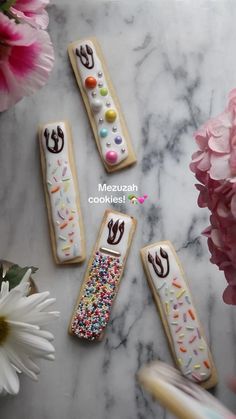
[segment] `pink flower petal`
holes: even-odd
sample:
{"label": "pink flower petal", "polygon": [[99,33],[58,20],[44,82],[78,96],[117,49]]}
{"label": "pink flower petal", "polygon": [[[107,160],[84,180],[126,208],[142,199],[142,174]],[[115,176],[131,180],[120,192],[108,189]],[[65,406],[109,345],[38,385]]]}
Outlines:
{"label": "pink flower petal", "polygon": [[200,150],[203,151],[205,150],[208,145],[208,140],[206,131],[205,127],[203,127],[199,129],[194,135],[196,142],[199,147]]}
{"label": "pink flower petal", "polygon": [[28,23],[33,26],[42,29],[46,29],[49,21],[47,12],[43,9],[49,4],[49,0],[17,0],[11,8],[11,12],[17,16],[21,21]]}
{"label": "pink flower petal", "polygon": [[41,9],[36,12],[32,12],[28,11],[29,12],[24,12],[13,7],[11,7],[11,12],[22,22],[23,22],[27,23],[36,28],[42,29],[44,30],[48,27],[49,21],[48,13],[43,9],[42,11]]}
{"label": "pink flower petal", "polygon": [[23,11],[27,11],[26,12],[30,10],[32,11],[36,11],[40,9],[44,8],[49,4],[49,0],[16,0],[14,4],[14,7],[18,7],[16,8]]}
{"label": "pink flower petal", "polygon": [[231,171],[231,175],[234,176],[236,175],[236,148],[234,147],[231,152],[229,160],[230,169]]}
{"label": "pink flower petal", "polygon": [[225,179],[229,177],[230,177],[229,159],[229,155],[217,155],[212,153],[210,158],[211,166],[209,173],[211,178],[216,180]]}
{"label": "pink flower petal", "polygon": [[204,152],[200,151],[195,152],[192,156],[192,162],[194,163],[199,161],[203,158],[204,154]]}
{"label": "pink flower petal", "polygon": [[[0,111],[7,109],[23,97],[31,94],[44,85],[48,78],[54,62],[53,49],[49,36],[45,31],[35,29],[25,24],[15,24],[14,21],[10,21],[7,17],[0,13],[0,33],[5,34],[6,38],[1,38],[6,42],[10,41],[8,53],[0,58]],[[1,46],[0,53],[1,55]]]}
{"label": "pink flower petal", "polygon": [[205,152],[203,155],[203,157],[200,162],[199,162],[197,167],[198,167],[199,170],[204,171],[208,171],[210,168],[210,158],[209,154]]}
{"label": "pink flower petal", "polygon": [[224,302],[229,305],[236,305],[236,287],[226,286],[228,287],[224,290],[223,297]]}
{"label": "pink flower petal", "polygon": [[232,214],[236,219],[236,194],[234,194],[232,199],[231,202],[231,208]]}
{"label": "pink flower petal", "polygon": [[227,281],[230,286],[236,286],[236,270],[232,265],[225,267],[225,276]]}
{"label": "pink flower petal", "polygon": [[224,203],[225,202],[219,202],[217,206],[217,212],[220,217],[225,218],[229,216],[229,210]]}
{"label": "pink flower petal", "polygon": [[208,226],[207,228],[202,231],[202,235],[207,236],[205,237],[210,237],[211,235],[211,226]]}
{"label": "pink flower petal", "polygon": [[[37,35],[36,31],[33,31],[31,27],[28,25],[21,24],[17,24],[2,13],[0,13],[0,34],[1,44],[6,44],[8,46],[16,45],[25,46],[31,45],[33,41],[37,39]],[[1,45],[0,46],[0,62],[2,61],[1,56]]]}
{"label": "pink flower petal", "polygon": [[225,132],[225,128],[231,128],[232,124],[232,116],[230,112],[223,112],[223,113],[214,118],[210,120],[206,123],[207,130],[209,133],[209,135],[213,135],[215,137],[221,137]]}
{"label": "pink flower petal", "polygon": [[236,89],[233,89],[229,94],[229,102],[228,109],[231,111],[235,112],[236,106]]}
{"label": "pink flower petal", "polygon": [[233,88],[230,92],[228,98],[229,96],[229,101],[234,100],[235,99],[236,101],[236,87],[234,90]]}
{"label": "pink flower petal", "polygon": [[222,242],[221,237],[219,232],[220,231],[216,229],[212,229],[211,234],[211,238],[213,243],[216,247],[221,248],[222,246]]}
{"label": "pink flower petal", "polygon": [[210,137],[209,142],[208,144],[211,150],[220,153],[229,153],[230,151],[230,145],[229,136],[230,134],[228,129],[227,128],[227,132],[222,133],[222,136],[216,137]]}

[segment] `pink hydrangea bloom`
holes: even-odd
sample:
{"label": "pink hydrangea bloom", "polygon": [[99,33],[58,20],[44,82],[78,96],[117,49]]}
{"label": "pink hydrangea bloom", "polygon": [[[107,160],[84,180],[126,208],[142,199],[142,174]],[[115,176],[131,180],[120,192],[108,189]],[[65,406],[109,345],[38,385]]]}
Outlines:
{"label": "pink hydrangea bloom", "polygon": [[13,7],[10,9],[13,14],[18,17],[20,21],[28,23],[32,26],[37,28],[46,29],[48,25],[49,21],[48,15],[45,9],[49,2],[49,0],[16,0]]}
{"label": "pink hydrangea bloom", "polygon": [[54,60],[53,48],[49,36],[47,32],[41,30],[37,30],[26,24],[17,24],[2,13],[0,13],[0,104],[0,111],[4,111],[23,97],[31,94],[44,85],[48,78],[49,74],[52,69]]}
{"label": "pink hydrangea bloom", "polygon": [[203,233],[208,239],[208,246],[211,253],[211,262],[215,264],[224,272],[228,285],[223,295],[224,301],[228,304],[236,304],[236,89],[229,94],[229,103],[225,111],[217,117],[210,120],[201,128],[196,132],[195,137],[196,142],[199,148],[193,155],[190,167],[194,173],[196,178],[200,183],[196,185],[199,192],[198,203],[199,207],[206,207],[211,211],[210,226]]}

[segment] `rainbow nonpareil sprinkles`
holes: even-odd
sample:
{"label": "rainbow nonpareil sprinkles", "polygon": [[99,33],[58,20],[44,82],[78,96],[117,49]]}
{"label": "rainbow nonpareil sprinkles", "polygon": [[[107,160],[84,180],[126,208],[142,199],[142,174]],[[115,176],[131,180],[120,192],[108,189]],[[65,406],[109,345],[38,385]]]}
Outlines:
{"label": "rainbow nonpareil sprinkles", "polygon": [[83,289],[81,298],[73,319],[71,329],[74,335],[90,340],[99,339],[109,320],[112,304],[116,294],[122,269],[122,265],[119,258],[114,257],[102,254],[101,252],[97,251],[94,257],[87,281]]}

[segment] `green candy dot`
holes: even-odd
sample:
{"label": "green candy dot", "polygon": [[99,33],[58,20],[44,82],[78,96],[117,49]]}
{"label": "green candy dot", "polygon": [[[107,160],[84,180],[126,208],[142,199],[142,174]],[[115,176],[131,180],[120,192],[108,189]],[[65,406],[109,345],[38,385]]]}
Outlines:
{"label": "green candy dot", "polygon": [[100,93],[102,96],[106,96],[108,93],[108,89],[104,87],[100,89]]}

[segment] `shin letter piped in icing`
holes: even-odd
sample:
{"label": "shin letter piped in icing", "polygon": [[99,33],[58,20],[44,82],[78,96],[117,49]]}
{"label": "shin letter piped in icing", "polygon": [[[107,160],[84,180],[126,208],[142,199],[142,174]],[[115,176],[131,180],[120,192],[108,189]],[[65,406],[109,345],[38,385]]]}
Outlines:
{"label": "shin letter piped in icing", "polygon": [[92,261],[89,266],[88,275],[84,282],[78,303],[72,319],[71,330],[72,334],[78,337],[90,340],[95,340],[100,339],[109,320],[113,302],[118,290],[128,250],[134,231],[134,219],[125,214],[110,211],[106,211],[99,237],[94,250]]}
{"label": "shin letter piped in icing", "polygon": [[83,88],[87,96],[96,125],[98,136],[100,140],[100,146],[103,158],[107,164],[112,166],[120,163],[128,157],[128,149],[124,133],[123,132],[118,109],[117,108],[113,100],[104,72],[101,60],[99,58],[92,40],[84,40],[77,43],[73,50],[76,58],[77,68],[80,74],[82,80]]}
{"label": "shin letter piped in icing", "polygon": [[211,376],[212,370],[207,343],[201,333],[201,329],[199,323],[189,290],[172,249],[166,242],[161,242],[144,248],[146,265],[149,271],[152,282],[161,302],[163,312],[168,325],[179,368],[183,374],[193,381],[198,382],[202,382],[206,380]]}
{"label": "shin letter piped in icing", "polygon": [[82,255],[81,235],[79,219],[82,215],[78,213],[77,202],[77,193],[75,183],[73,177],[69,159],[68,136],[64,122],[57,122],[45,125],[41,131],[41,143],[44,150],[46,171],[45,175],[48,194],[50,199],[52,219],[55,234],[56,250],[58,260],[63,263]]}

